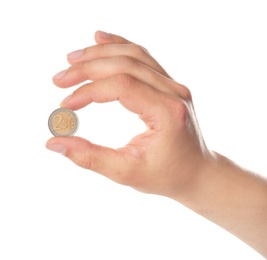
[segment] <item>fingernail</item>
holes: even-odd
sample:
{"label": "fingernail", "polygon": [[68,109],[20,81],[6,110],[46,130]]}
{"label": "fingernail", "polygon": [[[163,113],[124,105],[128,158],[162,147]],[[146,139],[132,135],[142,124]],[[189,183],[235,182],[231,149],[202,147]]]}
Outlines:
{"label": "fingernail", "polygon": [[69,99],[70,100],[72,96],[72,94],[71,94],[64,99],[62,101],[60,104],[60,105],[68,103]]}
{"label": "fingernail", "polygon": [[54,79],[58,80],[63,78],[67,71],[68,70],[64,70],[56,74],[53,78]]}
{"label": "fingernail", "polygon": [[46,146],[47,149],[54,152],[59,153],[63,155],[65,155],[67,150],[65,146],[61,144],[57,143],[58,144],[50,144]]}
{"label": "fingernail", "polygon": [[99,36],[102,38],[106,39],[111,38],[111,34],[101,31],[98,31]]}
{"label": "fingernail", "polygon": [[67,55],[67,57],[74,60],[78,58],[83,54],[84,50],[82,48],[81,50],[77,50],[72,52]]}

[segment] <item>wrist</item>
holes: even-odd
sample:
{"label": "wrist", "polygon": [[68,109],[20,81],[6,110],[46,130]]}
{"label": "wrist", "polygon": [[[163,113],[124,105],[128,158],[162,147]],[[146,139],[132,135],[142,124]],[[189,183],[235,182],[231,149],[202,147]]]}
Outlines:
{"label": "wrist", "polygon": [[216,174],[223,165],[221,157],[222,156],[212,151],[206,151],[200,163],[197,163],[197,167],[194,170],[194,172],[189,179],[185,188],[182,192],[176,192],[172,198],[187,207],[199,213],[204,209],[207,202],[207,197],[216,191],[213,188],[216,182]]}
{"label": "wrist", "polygon": [[214,152],[214,156],[210,157],[206,162],[205,167],[202,168],[185,197],[175,199],[184,205],[202,216],[218,225],[231,233],[264,255],[267,255],[267,241],[266,237],[267,229],[266,221],[267,209],[267,180],[251,172],[240,167],[227,158]]}

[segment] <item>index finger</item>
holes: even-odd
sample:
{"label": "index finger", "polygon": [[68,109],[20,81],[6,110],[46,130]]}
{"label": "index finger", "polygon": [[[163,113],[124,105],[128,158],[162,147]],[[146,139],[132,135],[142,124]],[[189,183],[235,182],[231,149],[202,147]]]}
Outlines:
{"label": "index finger", "polygon": [[141,119],[145,122],[147,126],[155,129],[159,127],[154,125],[164,118],[162,114],[164,110],[164,106],[161,93],[148,85],[126,74],[118,74],[111,77],[89,83],[82,86],[73,92],[73,94],[62,101],[61,106],[75,110],[80,109],[93,102],[99,103],[103,103],[115,101],[119,101],[125,108],[134,113],[139,115]]}

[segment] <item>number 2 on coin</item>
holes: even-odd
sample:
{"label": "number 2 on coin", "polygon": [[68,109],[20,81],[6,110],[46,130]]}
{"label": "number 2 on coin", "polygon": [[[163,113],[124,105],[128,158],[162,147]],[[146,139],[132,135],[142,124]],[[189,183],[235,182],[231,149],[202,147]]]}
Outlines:
{"label": "number 2 on coin", "polygon": [[62,115],[59,114],[54,117],[55,122],[57,122],[54,127],[55,130],[61,130],[66,128],[67,126],[66,122],[63,121],[65,121]]}

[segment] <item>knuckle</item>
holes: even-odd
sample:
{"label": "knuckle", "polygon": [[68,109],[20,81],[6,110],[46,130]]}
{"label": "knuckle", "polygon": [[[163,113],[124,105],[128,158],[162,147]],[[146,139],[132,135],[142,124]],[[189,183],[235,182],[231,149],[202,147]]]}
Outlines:
{"label": "knuckle", "polygon": [[77,157],[75,163],[79,166],[83,168],[95,171],[97,172],[102,170],[100,168],[101,164],[99,162],[99,161],[95,155],[94,157],[94,153],[98,151],[93,151],[93,149],[95,149],[93,145],[88,150]]}
{"label": "knuckle", "polygon": [[83,54],[87,55],[91,55],[93,54],[102,52],[104,50],[105,46],[104,45],[106,44],[98,44],[96,45],[84,48],[83,50]]}
{"label": "knuckle", "polygon": [[99,44],[95,46],[98,52],[104,52],[106,48],[106,44]]}
{"label": "knuckle", "polygon": [[87,156],[82,156],[84,157],[79,158],[79,162],[77,164],[81,167],[86,169],[90,169],[91,171],[92,167],[93,163],[92,163],[93,161],[91,157]]}
{"label": "knuckle", "polygon": [[147,49],[140,45],[132,44],[133,52],[134,56],[138,56],[136,57],[143,56],[149,54],[149,51],[148,53]]}
{"label": "knuckle", "polygon": [[118,150],[120,154],[120,158],[124,160],[123,161],[122,165],[126,165],[123,167],[117,168],[116,173],[113,175],[116,176],[116,181],[121,184],[134,187],[135,186],[139,186],[140,180],[142,179],[140,173],[140,172],[144,172],[141,165],[142,165],[141,161],[144,161],[144,156],[142,152],[138,149],[134,148],[133,145],[128,144],[128,145],[122,148],[118,149]]}
{"label": "knuckle", "polygon": [[167,104],[166,106],[167,112],[172,119],[171,122],[172,125],[173,123],[173,118],[177,123],[178,121],[178,125],[185,125],[188,119],[189,113],[188,104],[183,99],[179,98],[169,98],[166,100]]}
{"label": "knuckle", "polygon": [[92,165],[93,165],[91,156],[88,154],[86,153],[81,156],[77,157],[73,160],[75,164],[76,164],[81,167],[87,169],[92,169]]}
{"label": "knuckle", "polygon": [[182,98],[183,98],[188,101],[191,101],[192,99],[191,91],[186,86],[182,85],[180,85],[180,90]]}
{"label": "knuckle", "polygon": [[88,73],[88,68],[90,64],[88,61],[82,61],[80,62],[75,64],[70,67],[69,70],[75,75],[79,75]]}
{"label": "knuckle", "polygon": [[175,114],[177,119],[180,123],[181,126],[184,126],[188,120],[189,113],[187,104],[185,102],[181,101],[180,102],[176,102],[175,106],[173,108]]}
{"label": "knuckle", "polygon": [[115,57],[116,61],[119,63],[121,68],[123,68],[123,70],[131,68],[134,64],[134,62],[133,58],[132,58],[128,56],[122,56],[124,55]]}
{"label": "knuckle", "polygon": [[177,95],[187,101],[191,101],[192,100],[192,96],[190,90],[185,86],[181,84],[174,81],[173,82],[174,86],[173,84],[174,90],[175,92],[179,94]]}
{"label": "knuckle", "polygon": [[135,84],[133,84],[135,80],[132,76],[128,75],[130,74],[123,73],[119,73],[121,74],[118,74],[114,76],[114,81],[115,79],[116,83],[119,88],[123,89],[127,88],[127,89],[131,86]]}

